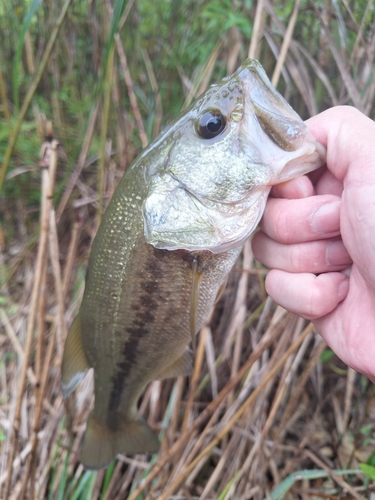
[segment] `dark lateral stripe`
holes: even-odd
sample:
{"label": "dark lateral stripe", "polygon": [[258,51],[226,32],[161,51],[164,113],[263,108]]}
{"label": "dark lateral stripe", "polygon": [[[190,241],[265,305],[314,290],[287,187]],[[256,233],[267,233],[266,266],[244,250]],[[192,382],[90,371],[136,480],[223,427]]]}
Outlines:
{"label": "dark lateral stripe", "polygon": [[[133,311],[136,311],[136,316],[132,323],[124,329],[129,334],[128,339],[123,345],[122,354],[122,360],[116,366],[117,369],[115,374],[112,378],[112,389],[109,400],[107,415],[107,423],[110,428],[117,428],[118,424],[118,410],[126,381],[133,367],[137,363],[139,352],[139,344],[142,338],[146,336],[152,329],[153,322],[155,317],[155,312],[158,307],[158,300],[156,300],[158,293],[158,278],[161,277],[162,271],[159,264],[155,258],[151,258],[145,267],[149,274],[147,279],[140,280],[140,288],[142,292],[140,295],[134,297],[130,306]],[[157,252],[165,252],[160,250]]]}

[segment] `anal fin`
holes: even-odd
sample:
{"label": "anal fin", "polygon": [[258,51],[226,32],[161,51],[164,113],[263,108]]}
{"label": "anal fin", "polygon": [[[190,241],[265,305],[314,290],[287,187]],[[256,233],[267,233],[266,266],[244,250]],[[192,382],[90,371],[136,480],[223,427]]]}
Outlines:
{"label": "anal fin", "polygon": [[190,352],[187,348],[183,354],[164,369],[156,375],[156,379],[162,379],[181,376],[186,376],[191,375],[193,370],[193,366],[192,357]]}
{"label": "anal fin", "polygon": [[108,466],[119,452],[132,454],[143,453],[156,453],[159,448],[159,442],[157,436],[141,417],[129,421],[125,420],[120,427],[114,430],[100,424],[90,415],[85,433],[81,456],[81,461],[85,468],[95,470]]}
{"label": "anal fin", "polygon": [[65,344],[62,363],[62,389],[64,398],[66,398],[70,395],[83,379],[90,367],[87,362],[83,349],[81,337],[81,326],[80,317],[78,313],[69,331]]}

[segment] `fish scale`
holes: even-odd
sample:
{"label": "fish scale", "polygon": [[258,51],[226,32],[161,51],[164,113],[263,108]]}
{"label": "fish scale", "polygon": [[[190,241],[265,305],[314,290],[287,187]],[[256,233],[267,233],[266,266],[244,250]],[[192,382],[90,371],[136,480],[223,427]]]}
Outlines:
{"label": "fish scale", "polygon": [[148,383],[153,380],[191,374],[192,360],[189,345],[206,320],[247,238],[255,228],[263,212],[268,194],[273,185],[303,174],[325,164],[325,151],[309,133],[303,122],[271,85],[259,63],[248,59],[232,76],[213,86],[157,137],[132,164],[121,180],[105,213],[92,246],[83,301],[67,337],[62,364],[62,387],[64,397],[69,397],[90,368],[94,369],[95,406],[88,420],[80,458],[85,467],[95,470],[108,465],[119,452],[132,453],[157,452],[159,445],[156,435],[137,413],[137,402]]}

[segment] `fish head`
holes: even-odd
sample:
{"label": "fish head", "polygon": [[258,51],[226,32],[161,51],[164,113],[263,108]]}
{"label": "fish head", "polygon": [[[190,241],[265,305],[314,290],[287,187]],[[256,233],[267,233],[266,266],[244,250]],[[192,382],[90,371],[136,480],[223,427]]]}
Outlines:
{"label": "fish head", "polygon": [[163,155],[163,162],[154,162],[155,167],[149,170],[147,178],[148,191],[143,205],[144,231],[147,242],[158,248],[172,250],[182,249],[190,251],[209,250],[214,253],[220,253],[242,245],[256,227],[263,213],[267,197],[272,186],[312,171],[325,163],[325,150],[310,133],[303,121],[271,84],[261,65],[256,60],[247,60],[233,75],[212,86],[162,134],[151,149]]}

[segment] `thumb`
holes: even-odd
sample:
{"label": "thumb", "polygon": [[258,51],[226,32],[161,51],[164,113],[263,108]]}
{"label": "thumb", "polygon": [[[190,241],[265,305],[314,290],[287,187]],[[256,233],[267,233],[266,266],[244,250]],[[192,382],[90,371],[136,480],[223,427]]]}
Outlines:
{"label": "thumb", "polygon": [[374,153],[375,135],[375,122],[363,114],[355,108],[348,106],[338,106],[329,109],[310,119],[306,123],[309,129],[318,141],[327,147],[327,167],[336,178],[343,182],[347,175],[350,175],[351,180],[366,180],[366,182],[375,183]]}

